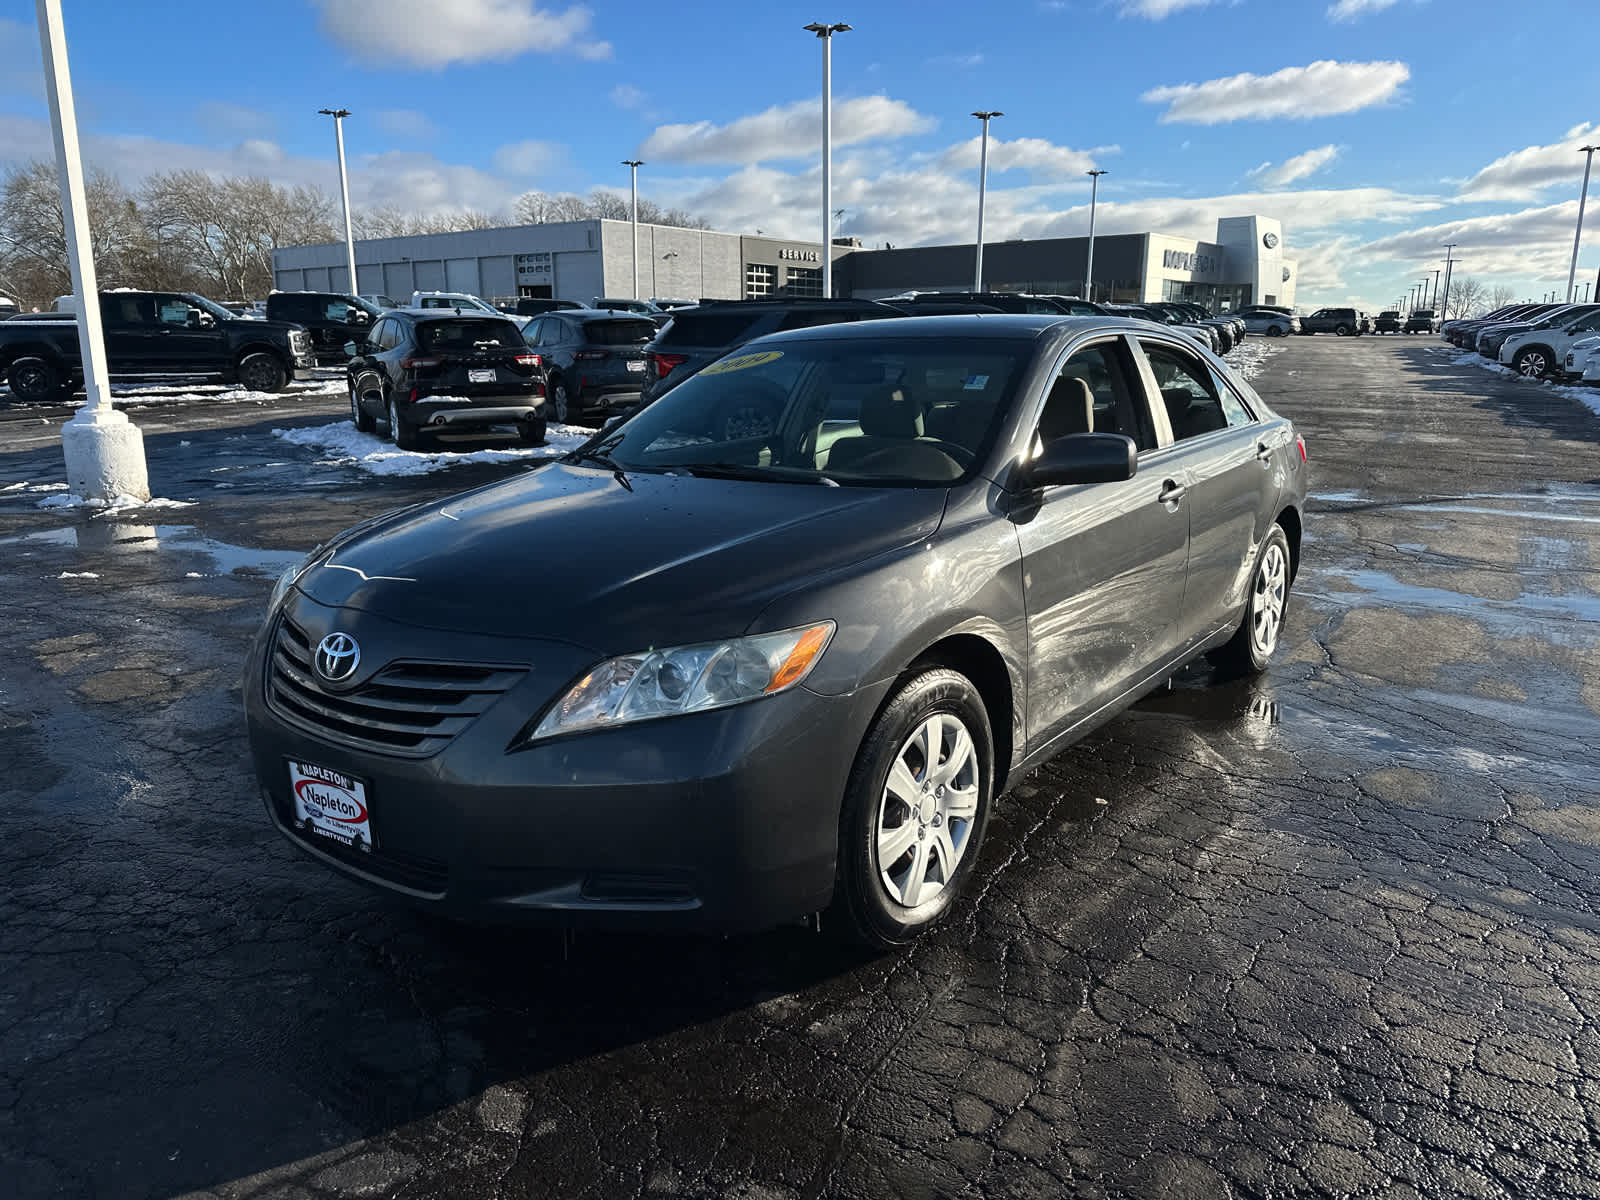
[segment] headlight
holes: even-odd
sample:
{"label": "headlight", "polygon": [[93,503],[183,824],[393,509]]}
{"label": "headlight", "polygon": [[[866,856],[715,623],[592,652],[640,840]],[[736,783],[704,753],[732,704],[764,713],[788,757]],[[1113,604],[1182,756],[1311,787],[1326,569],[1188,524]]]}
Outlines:
{"label": "headlight", "polygon": [[829,621],[781,632],[619,656],[602,663],[578,680],[545,715],[532,732],[522,734],[519,744],[568,733],[730,706],[785,691],[801,683],[824,651],[836,627]]}
{"label": "headlight", "polygon": [[269,614],[274,613],[286,596],[288,591],[316,560],[318,552],[314,552],[282,572],[277,581],[270,596],[267,610]]}

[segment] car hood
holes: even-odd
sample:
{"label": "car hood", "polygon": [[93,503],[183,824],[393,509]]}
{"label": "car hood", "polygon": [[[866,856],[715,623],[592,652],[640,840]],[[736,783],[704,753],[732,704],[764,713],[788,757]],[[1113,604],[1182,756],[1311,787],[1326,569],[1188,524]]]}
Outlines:
{"label": "car hood", "polygon": [[417,626],[512,636],[557,636],[605,654],[722,638],[743,632],[771,601],[830,571],[927,538],[941,521],[948,492],[938,488],[851,488],[631,473],[625,486],[608,471],[556,463],[502,483],[394,514],[342,543],[298,580],[299,588],[321,604],[353,608]]}
{"label": "car hood", "polygon": [[280,332],[286,335],[293,330],[304,330],[305,326],[295,322],[272,319],[236,317],[228,321],[219,323],[225,328],[234,329],[255,335],[265,332]]}

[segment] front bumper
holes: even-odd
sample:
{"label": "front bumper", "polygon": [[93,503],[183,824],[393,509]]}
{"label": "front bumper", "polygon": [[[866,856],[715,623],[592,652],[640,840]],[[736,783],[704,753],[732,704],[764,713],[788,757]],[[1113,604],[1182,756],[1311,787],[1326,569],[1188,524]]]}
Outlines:
{"label": "front bumper", "polygon": [[[376,664],[397,658],[522,664],[527,673],[435,754],[409,758],[361,747],[327,730],[315,731],[269,699],[266,668],[276,621],[263,628],[252,651],[245,686],[245,707],[253,762],[271,822],[297,847],[342,874],[423,907],[474,920],[727,932],[764,928],[822,909],[832,898],[841,800],[856,749],[888,683],[847,697],[821,697],[802,688],[732,708],[564,737],[508,752],[520,729],[599,657],[565,642],[423,631],[350,609],[328,609],[293,591],[287,606],[314,641],[335,629],[352,634]],[[355,776],[366,784],[375,848],[359,852],[295,828],[286,762],[292,757]]]}

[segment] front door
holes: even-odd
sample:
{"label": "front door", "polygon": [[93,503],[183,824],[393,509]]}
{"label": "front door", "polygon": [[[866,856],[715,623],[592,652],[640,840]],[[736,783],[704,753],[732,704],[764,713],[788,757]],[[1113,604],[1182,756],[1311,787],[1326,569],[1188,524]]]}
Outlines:
{"label": "front door", "polygon": [[1141,337],[1139,341],[1155,391],[1165,408],[1174,441],[1166,456],[1188,476],[1190,547],[1180,640],[1185,645],[1234,622],[1244,601],[1257,546],[1275,516],[1272,507],[1280,488],[1265,430],[1229,386],[1209,368],[1198,353],[1162,338]]}
{"label": "front door", "polygon": [[1140,464],[1132,480],[1046,488],[1015,515],[1023,559],[1030,679],[1027,725],[1029,746],[1046,743],[1129,688],[1173,650],[1184,591],[1189,538],[1188,507],[1181,494],[1182,480],[1146,465],[1146,459],[1159,456],[1156,430],[1129,342],[1117,334],[1075,349],[1062,364],[1038,411],[1038,447],[1052,437],[1075,432],[1113,432],[1131,436],[1140,450]]}
{"label": "front door", "polygon": [[226,333],[216,326],[214,318],[180,294],[156,294],[155,334],[150,362],[153,369],[177,372],[212,372],[225,366]]}

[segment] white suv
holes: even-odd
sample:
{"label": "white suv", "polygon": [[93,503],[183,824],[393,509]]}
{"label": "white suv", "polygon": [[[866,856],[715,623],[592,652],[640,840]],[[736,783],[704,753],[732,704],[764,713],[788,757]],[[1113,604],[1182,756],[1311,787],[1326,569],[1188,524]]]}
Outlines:
{"label": "white suv", "polygon": [[1543,378],[1562,372],[1565,356],[1574,343],[1600,333],[1600,311],[1591,309],[1576,317],[1554,324],[1547,328],[1538,328],[1513,334],[1502,343],[1498,355],[1499,362],[1510,366],[1523,376],[1531,378]]}
{"label": "white suv", "polygon": [[1585,382],[1600,383],[1600,336],[1588,336],[1572,343],[1568,348],[1563,365],[1562,374],[1569,378],[1580,378]]}

